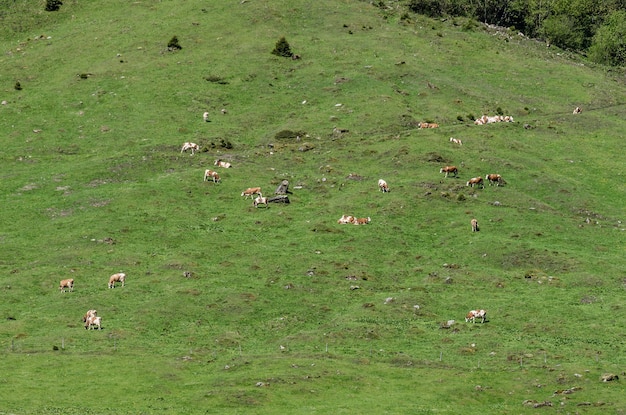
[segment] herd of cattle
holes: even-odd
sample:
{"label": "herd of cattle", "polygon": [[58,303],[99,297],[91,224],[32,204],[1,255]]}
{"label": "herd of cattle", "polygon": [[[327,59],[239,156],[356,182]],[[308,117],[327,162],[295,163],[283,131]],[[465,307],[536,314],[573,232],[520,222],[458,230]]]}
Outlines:
{"label": "herd of cattle", "polygon": [[[268,206],[268,198],[262,195],[260,187],[255,187],[253,188],[249,188],[242,193],[242,197],[244,195],[246,200],[248,196],[254,197],[255,193],[257,197],[253,199],[253,206],[258,207],[261,205]],[[206,169],[204,175],[203,181],[212,181],[215,183],[221,183],[221,178],[218,172],[210,169]],[[195,151],[199,151],[199,145],[192,142],[185,142],[182,147],[181,154],[185,153],[186,151],[191,150],[191,154],[194,155]],[[231,168],[232,164],[219,159],[214,161],[214,166],[225,168]],[[206,122],[208,114],[206,113],[202,115]]]}
{"label": "herd of cattle", "polygon": [[[262,195],[261,187],[249,187],[240,194],[245,200],[249,197],[253,199],[253,206],[265,205],[267,207],[268,199]],[[83,316],[83,320],[85,329],[102,329],[102,318],[98,316],[96,309],[91,309]],[[371,217],[361,218],[351,215],[343,215],[337,222],[343,224],[365,225],[371,223]],[[484,115],[474,122],[477,125],[499,122],[513,122],[513,116],[495,116],[491,117]],[[468,311],[464,321],[475,323],[476,319],[480,319],[483,324],[486,319],[486,311],[482,309]],[[491,173],[485,176],[484,180],[491,185],[501,186],[506,183],[500,174]],[[124,288],[126,273],[117,273],[110,276],[108,283],[108,288],[113,288],[118,281]],[[205,169],[203,181],[221,182],[221,178],[218,172],[210,169]],[[72,292],[74,288],[74,279],[62,279],[59,288],[61,292]],[[181,154],[191,150],[191,156],[200,149],[198,144],[191,142],[185,142],[182,147]],[[458,168],[454,166],[444,166],[439,170],[447,178],[449,173],[458,178]],[[474,177],[467,181],[466,186],[472,187],[479,186],[484,188],[484,182],[482,177]],[[390,191],[388,183],[383,179],[379,179],[378,187],[381,192],[386,193]],[[439,128],[437,123],[420,122],[418,125],[420,129],[427,128]],[[213,164],[218,167],[225,168],[232,167],[231,163],[218,159]],[[479,231],[477,219],[471,219],[471,226],[472,232]],[[449,141],[454,144],[462,145],[462,140],[451,137]],[[204,121],[208,122],[208,113],[204,112],[203,117]],[[582,111],[578,106],[573,113],[577,114]]]}
{"label": "herd of cattle", "polygon": [[[102,329],[101,322],[101,317],[97,316],[96,310],[90,310],[83,316],[83,320],[85,329],[91,329],[96,328],[100,330]],[[116,273],[110,276],[108,282],[108,288],[110,289],[115,288],[115,283],[121,283],[123,288],[125,284],[126,273],[121,273]],[[66,290],[73,293],[74,287],[74,279],[64,279],[60,281],[59,288],[61,292],[66,292]]]}

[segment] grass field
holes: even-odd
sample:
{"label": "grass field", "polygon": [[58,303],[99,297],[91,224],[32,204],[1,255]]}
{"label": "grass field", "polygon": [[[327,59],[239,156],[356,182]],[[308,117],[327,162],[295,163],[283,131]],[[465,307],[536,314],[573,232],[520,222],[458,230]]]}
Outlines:
{"label": "grass field", "polygon": [[[506,30],[495,31],[462,19],[432,20],[406,13],[399,2],[331,1],[121,2],[65,1],[58,12],[46,13],[42,1],[5,2],[0,18],[0,159],[3,165],[0,184],[0,414],[272,414],[276,413],[399,414],[622,414],[626,412],[624,393],[625,183],[623,174],[626,89],[622,74]],[[290,203],[255,208],[239,194],[248,187],[261,186],[266,197],[284,180],[290,181]],[[218,169],[222,183],[204,182],[202,176],[218,157],[234,164],[232,169]],[[507,185],[467,188],[467,179],[500,173]],[[102,331],[84,330],[81,318],[88,309],[97,309],[104,326]],[[270,53],[281,36],[285,36],[299,60],[278,57]],[[514,117],[515,122],[474,126],[473,118],[499,113]],[[487,309],[486,324],[464,322],[468,309]],[[372,218],[366,226],[336,224],[343,214]],[[126,286],[107,290],[108,277],[117,272],[127,273]],[[186,140],[198,143],[202,150],[193,156],[179,151]],[[75,278],[75,292],[59,293],[60,279]],[[459,177],[444,177],[438,170],[449,163],[459,167]],[[167,43],[175,35],[183,49],[168,52]],[[421,120],[440,124],[435,130],[415,127]],[[390,193],[378,192],[379,177],[390,183]],[[478,219],[481,232],[471,233],[470,219]],[[620,381],[601,382],[606,373],[619,375]],[[280,138],[285,130],[297,132],[298,138]],[[462,147],[449,142],[450,136],[462,139]]]}

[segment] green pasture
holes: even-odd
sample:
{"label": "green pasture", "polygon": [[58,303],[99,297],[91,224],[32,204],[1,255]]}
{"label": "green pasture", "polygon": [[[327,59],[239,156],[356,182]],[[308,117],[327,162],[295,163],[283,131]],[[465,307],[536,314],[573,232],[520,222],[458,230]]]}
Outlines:
{"label": "green pasture", "polygon": [[[331,1],[65,1],[58,12],[43,12],[44,1],[7,2],[0,20],[0,150],[0,414],[537,414],[624,414],[625,231],[624,136],[626,129],[626,86],[619,70],[596,67],[580,57],[503,29],[496,31],[461,19],[431,20],[405,12],[401,2]],[[289,203],[256,208],[239,194],[248,187],[260,186],[269,198],[284,179],[290,181]],[[467,188],[467,179],[500,173],[507,185]],[[473,118],[500,113],[513,116],[515,122],[474,126]],[[93,308],[102,318],[102,331],[85,330],[80,317]],[[300,59],[281,58],[270,53],[282,35]],[[343,214],[372,218],[368,226],[338,225]],[[468,309],[487,309],[486,324],[464,322]],[[107,289],[109,275],[126,272],[126,286]],[[57,285],[64,278],[75,278],[75,291],[61,294]],[[179,151],[186,140],[198,143],[202,150],[193,156]],[[219,169],[221,183],[203,182],[206,168]],[[444,178],[439,168],[456,164],[460,176]],[[168,52],[167,43],[175,35],[183,49]],[[212,166],[217,157],[233,163],[230,170]],[[379,177],[390,183],[390,193],[377,191]],[[417,129],[421,120],[440,124],[436,129]],[[471,233],[470,219],[477,218],[481,232]],[[619,375],[619,381],[601,382],[606,373]],[[462,147],[449,142],[450,136],[463,140]]]}

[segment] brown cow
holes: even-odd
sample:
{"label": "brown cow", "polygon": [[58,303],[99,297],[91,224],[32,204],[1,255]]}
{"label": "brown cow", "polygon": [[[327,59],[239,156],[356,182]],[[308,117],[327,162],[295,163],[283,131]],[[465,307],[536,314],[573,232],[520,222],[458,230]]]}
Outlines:
{"label": "brown cow", "polygon": [[261,194],[261,187],[251,187],[253,188],[248,188],[241,193],[241,196],[245,196],[244,200],[245,199],[247,199],[249,195],[251,197],[252,197],[256,194]]}
{"label": "brown cow", "polygon": [[206,171],[205,169],[204,180],[204,181],[208,181],[210,177],[214,183],[217,183],[221,181],[221,179],[218,173],[209,169],[207,169]]}
{"label": "brown cow", "polygon": [[120,282],[122,283],[122,287],[124,287],[126,274],[124,273],[117,273],[110,276],[108,284],[108,288],[115,288],[115,284],[116,282]]}
{"label": "brown cow", "polygon": [[497,186],[503,185],[505,182],[500,174],[488,174],[485,176],[485,180],[489,183],[490,187],[493,183]]}
{"label": "brown cow", "polygon": [[481,318],[481,323],[484,323],[486,318],[486,311],[481,309],[477,309],[479,310],[470,310],[467,314],[465,318],[466,323],[467,322],[472,321],[472,323],[475,323],[476,318]]}
{"label": "brown cow", "polygon": [[73,291],[74,281],[74,279],[65,279],[60,281],[60,285],[59,288],[61,292],[65,292],[66,287],[71,293]]}
{"label": "brown cow", "polygon": [[480,186],[484,189],[484,185],[482,177],[473,177],[475,178],[471,178],[467,183],[466,186],[474,187],[475,186]]}
{"label": "brown cow", "polygon": [[456,166],[446,166],[440,169],[440,173],[445,173],[445,177],[447,178],[449,176],[447,175],[451,173],[455,176],[453,177],[457,177],[458,173],[458,170]]}

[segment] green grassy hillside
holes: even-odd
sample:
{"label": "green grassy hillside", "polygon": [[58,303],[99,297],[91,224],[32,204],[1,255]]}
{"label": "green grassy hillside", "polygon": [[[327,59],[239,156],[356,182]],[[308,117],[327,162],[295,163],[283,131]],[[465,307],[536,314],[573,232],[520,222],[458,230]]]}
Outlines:
{"label": "green grassy hillside", "polygon": [[[1,14],[0,139],[2,214],[0,218],[0,414],[127,414],[268,413],[415,414],[625,413],[622,381],[600,382],[606,372],[624,377],[625,187],[623,176],[626,88],[620,75],[533,40],[459,19],[431,20],[405,13],[398,2],[332,1],[112,2],[66,1],[58,12],[45,13],[41,2],[14,2]],[[261,186],[266,197],[284,180],[290,181],[290,203],[255,208],[239,194],[248,187]],[[506,186],[466,187],[468,179],[490,173],[502,174]],[[97,309],[104,325],[101,331],[85,331],[81,318],[88,309]],[[474,126],[473,118],[499,113],[514,117],[515,122]],[[281,58],[270,53],[282,35],[300,59]],[[343,213],[372,219],[366,226],[336,224]],[[487,309],[486,324],[464,322],[468,309]],[[127,273],[126,286],[107,290],[108,277],[117,272]],[[75,292],[60,293],[57,285],[64,278],[75,278]],[[459,177],[444,178],[438,169],[451,163],[459,167]],[[179,151],[186,140],[198,143],[202,150],[193,156]],[[202,181],[206,168],[218,169],[222,183]],[[233,163],[231,170],[212,166],[217,157]],[[183,49],[168,52],[167,43],[175,35]],[[378,192],[379,177],[390,183],[390,193]],[[438,122],[439,129],[418,129],[421,121]],[[471,233],[470,219],[478,219],[481,232]],[[462,147],[449,142],[450,136],[463,140]]]}

